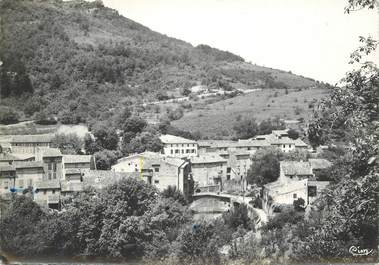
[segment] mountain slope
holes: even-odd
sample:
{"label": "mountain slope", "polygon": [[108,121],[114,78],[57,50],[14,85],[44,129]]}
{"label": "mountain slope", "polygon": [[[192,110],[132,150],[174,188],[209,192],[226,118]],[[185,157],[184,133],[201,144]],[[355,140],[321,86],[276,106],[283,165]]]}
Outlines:
{"label": "mountain slope", "polygon": [[56,116],[64,123],[90,122],[97,120],[113,120],[124,106],[139,106],[143,103],[166,97],[178,88],[189,88],[196,85],[202,84],[208,87],[231,91],[238,89],[265,88],[304,88],[320,86],[319,82],[278,70],[258,66],[247,63],[239,56],[203,45],[195,47],[188,43],[155,32],[131,20],[121,16],[114,10],[107,8],[100,2],[45,0],[1,0],[0,5],[1,28],[0,51],[0,59],[3,63],[0,70],[1,99],[2,103],[16,109],[23,116],[28,119],[40,113]]}

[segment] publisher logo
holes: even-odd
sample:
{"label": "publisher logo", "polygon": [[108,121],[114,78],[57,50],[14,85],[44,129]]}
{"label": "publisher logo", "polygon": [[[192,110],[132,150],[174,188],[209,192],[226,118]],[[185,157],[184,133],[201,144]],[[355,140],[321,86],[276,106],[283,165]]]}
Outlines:
{"label": "publisher logo", "polygon": [[349,249],[349,253],[350,253],[354,256],[367,256],[373,253],[373,249],[368,249],[362,248],[359,246],[351,246]]}

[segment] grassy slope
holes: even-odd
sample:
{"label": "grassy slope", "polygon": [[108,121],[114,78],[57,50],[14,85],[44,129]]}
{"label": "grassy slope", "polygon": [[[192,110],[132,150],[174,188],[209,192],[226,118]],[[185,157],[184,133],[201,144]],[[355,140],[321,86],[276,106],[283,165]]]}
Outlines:
{"label": "grassy slope", "polygon": [[[152,31],[144,26],[119,15],[114,10],[104,7],[97,7],[92,4],[78,1],[72,2],[65,2],[50,0],[4,0],[1,11],[3,32],[5,36],[5,42],[0,43],[2,50],[11,55],[15,54],[24,63],[35,90],[34,97],[28,97],[24,100],[4,98],[2,103],[25,111],[24,107],[36,102],[43,110],[58,116],[65,112],[82,118],[82,122],[86,121],[111,120],[123,106],[156,100],[156,91],[172,91],[179,87],[186,87],[196,84],[204,83],[215,88],[223,84],[232,89],[269,88],[278,86],[282,83],[291,88],[298,87],[313,87],[321,85],[312,79],[305,78],[282,71],[254,65],[244,62],[241,57],[204,46],[194,47],[188,43]],[[55,86],[59,77],[59,87]],[[8,66],[5,59],[4,69]],[[126,53],[121,55],[119,51]]]}
{"label": "grassy slope", "polygon": [[[233,126],[238,116],[247,117],[254,117],[259,121],[270,118],[278,117],[289,120],[303,118],[305,122],[310,119],[313,109],[308,106],[313,101],[319,100],[327,95],[328,91],[324,89],[315,88],[311,89],[305,89],[301,91],[291,89],[287,95],[284,90],[272,89],[267,89],[239,96],[229,99],[217,102],[206,106],[201,109],[195,109],[185,114],[183,118],[172,123],[179,128],[195,132],[200,131],[204,136],[221,138],[223,137],[228,138],[228,136],[233,135]],[[295,111],[298,107],[300,113],[296,115]],[[277,97],[274,96],[277,91]]]}

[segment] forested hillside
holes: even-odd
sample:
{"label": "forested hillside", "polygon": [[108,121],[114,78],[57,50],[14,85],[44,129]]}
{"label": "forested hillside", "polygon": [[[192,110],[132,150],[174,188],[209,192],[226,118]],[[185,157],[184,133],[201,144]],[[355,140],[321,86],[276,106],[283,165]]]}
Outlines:
{"label": "forested hillside", "polygon": [[170,97],[170,91],[189,88],[201,84],[208,87],[231,91],[235,89],[268,88],[296,88],[313,87],[321,84],[310,79],[273,69],[261,67],[247,63],[239,56],[203,45],[195,47],[188,43],[154,32],[147,28],[120,15],[114,10],[104,7],[101,1],[90,2],[80,1],[39,0],[28,1],[19,0],[1,0],[0,5],[1,30],[0,49],[0,80],[2,113],[9,124],[13,121],[12,114],[16,113],[19,119],[58,119],[63,123],[75,123],[105,120],[113,120],[124,106],[136,106],[142,103]]}

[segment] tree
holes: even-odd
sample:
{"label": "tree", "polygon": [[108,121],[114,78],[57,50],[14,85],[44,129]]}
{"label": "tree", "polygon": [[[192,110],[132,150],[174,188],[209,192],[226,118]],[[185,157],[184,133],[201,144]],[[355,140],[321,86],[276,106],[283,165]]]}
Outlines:
{"label": "tree", "polygon": [[0,107],[0,123],[5,124],[13,124],[18,122],[19,116],[17,112],[11,108],[5,107]]}
{"label": "tree", "polygon": [[81,139],[78,135],[74,133],[69,133],[71,134],[55,134],[55,135],[52,140],[52,147],[59,148],[63,155],[64,154],[82,154],[83,142]]}
{"label": "tree", "polygon": [[99,151],[95,153],[94,154],[96,165],[96,169],[101,170],[107,170],[111,169],[111,166],[115,164],[116,164],[117,160],[121,155],[118,151],[106,150]]}
{"label": "tree", "polygon": [[[320,261],[331,259],[352,260],[356,262],[369,262],[378,257],[363,256],[352,258],[346,246],[358,245],[363,248],[374,249],[378,246],[378,232],[377,228],[378,216],[377,200],[378,180],[378,164],[377,159],[379,134],[378,133],[378,116],[379,108],[377,100],[379,96],[378,86],[379,80],[379,70],[376,65],[371,62],[361,63],[362,58],[377,48],[377,43],[374,39],[360,37],[360,40],[364,45],[351,54],[351,63],[360,63],[360,68],[349,72],[343,80],[343,86],[333,89],[331,95],[323,101],[316,113],[309,132],[311,141],[315,144],[322,142],[332,143],[337,142],[344,142],[346,146],[346,154],[333,171],[339,173],[335,184],[322,195],[317,206],[320,212],[317,222],[308,222],[308,233],[300,234],[294,249],[294,259]],[[348,0],[349,4],[346,8],[346,12],[367,7],[371,9],[377,6],[377,1]]]}
{"label": "tree", "polygon": [[261,121],[259,125],[259,130],[258,134],[269,134],[274,130],[281,130],[285,129],[285,125],[283,121],[279,120],[281,119],[277,117],[273,119],[269,119]]}
{"label": "tree", "polygon": [[158,192],[155,187],[146,183],[142,180],[134,178],[126,178],[106,188],[102,197],[104,205],[108,205],[104,211],[103,226],[101,235],[99,240],[99,244],[102,252],[107,256],[114,257],[129,257],[143,251],[140,241],[144,238],[143,227],[140,216],[144,215],[157,200]]}
{"label": "tree", "polygon": [[86,133],[85,137],[84,138],[84,148],[86,152],[86,154],[93,154],[101,150],[101,148],[95,141],[91,135],[92,134]]}
{"label": "tree", "polygon": [[293,202],[294,209],[297,211],[304,211],[305,202],[303,198],[299,198]]}
{"label": "tree", "polygon": [[247,179],[248,183],[252,184],[256,184],[260,186],[274,181],[278,179],[280,172],[280,165],[281,151],[274,149],[267,149],[265,150],[259,150],[254,154],[253,159],[252,157],[253,162],[250,168],[247,173]]}
{"label": "tree", "polygon": [[288,137],[295,140],[299,138],[299,132],[293,129],[289,129],[287,133],[288,133]]}
{"label": "tree", "polygon": [[173,200],[178,202],[184,205],[188,203],[185,198],[182,192],[179,191],[176,187],[177,186],[168,186],[167,188],[162,191],[162,196],[165,198],[172,198]]}
{"label": "tree", "polygon": [[37,224],[46,216],[40,208],[30,197],[13,195],[6,209],[2,214],[0,221],[0,245],[3,252],[19,256],[30,256],[37,255],[44,250],[39,247],[42,247],[39,240],[40,232],[37,228]]}
{"label": "tree", "polygon": [[126,120],[123,126],[123,129],[124,133],[129,132],[136,134],[142,132],[145,127],[147,126],[147,122],[143,119],[137,116],[132,116]]}
{"label": "tree", "polygon": [[141,153],[145,151],[159,152],[162,150],[163,146],[162,142],[161,142],[159,137],[155,134],[148,132],[144,131],[144,132],[138,134],[133,138],[130,139],[130,140],[125,137],[123,143],[122,150],[125,155],[135,153]]}
{"label": "tree", "polygon": [[248,215],[248,210],[247,205],[243,204],[237,206],[235,206],[230,210],[222,215],[222,217],[225,223],[226,224],[231,228],[236,229],[241,226],[245,229],[251,230],[254,229],[254,224]]}
{"label": "tree", "polygon": [[116,150],[118,147],[119,138],[115,128],[110,127],[105,124],[101,123],[99,123],[94,126],[93,130],[93,134],[95,138],[95,141],[96,145],[103,149],[114,150]]}
{"label": "tree", "polygon": [[236,136],[240,139],[246,139],[254,137],[259,132],[259,128],[255,118],[244,118],[239,121],[235,122],[233,128],[236,133]]}
{"label": "tree", "polygon": [[47,114],[46,111],[41,111],[37,113],[36,113],[34,117],[35,117],[35,122],[36,124],[47,125],[57,124],[57,120],[53,117],[52,116]]}

